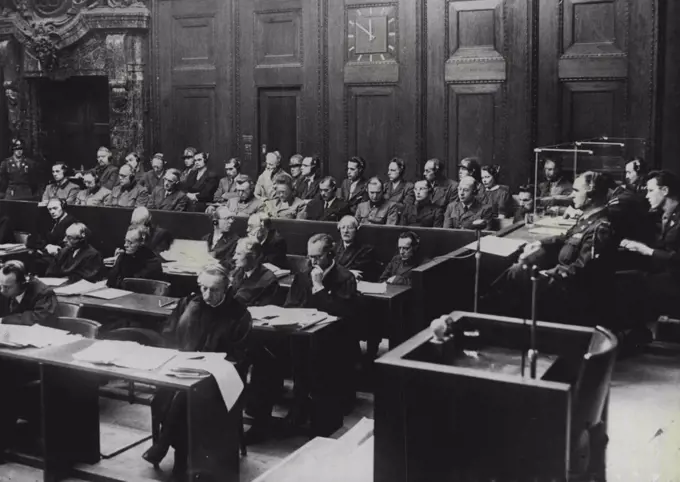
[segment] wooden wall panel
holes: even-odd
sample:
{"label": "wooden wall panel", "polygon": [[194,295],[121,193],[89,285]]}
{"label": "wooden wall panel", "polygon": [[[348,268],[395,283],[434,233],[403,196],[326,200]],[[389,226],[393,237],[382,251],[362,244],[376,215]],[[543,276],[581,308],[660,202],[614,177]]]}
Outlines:
{"label": "wooden wall panel", "polygon": [[657,115],[658,123],[657,133],[660,145],[657,151],[657,165],[680,173],[680,87],[680,34],[680,2],[663,2],[659,14],[660,33],[663,48],[660,52],[658,76],[659,87],[657,99],[658,107]]}
{"label": "wooden wall panel", "polygon": [[398,109],[394,87],[369,87],[349,86],[348,91],[349,100],[348,107],[348,140],[349,152],[361,153],[364,158],[376,161],[372,174],[381,166],[385,170],[386,162],[379,162],[394,157],[397,137],[399,129],[395,121]]}
{"label": "wooden wall panel", "polygon": [[301,131],[300,120],[301,93],[299,88],[282,89],[277,88],[273,89],[260,89],[259,110],[260,127],[259,125],[260,139],[266,139],[267,143],[280,152],[284,159],[288,159],[294,154],[301,151],[300,135]]}

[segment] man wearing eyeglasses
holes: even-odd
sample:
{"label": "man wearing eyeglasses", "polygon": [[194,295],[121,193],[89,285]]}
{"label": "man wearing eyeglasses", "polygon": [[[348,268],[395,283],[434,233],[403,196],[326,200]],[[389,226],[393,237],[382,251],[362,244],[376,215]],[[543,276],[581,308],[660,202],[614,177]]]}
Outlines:
{"label": "man wearing eyeglasses", "polygon": [[189,201],[185,193],[179,189],[181,175],[178,169],[171,168],[166,171],[163,178],[163,184],[156,187],[149,199],[147,208],[152,209],[176,211],[186,211]]}
{"label": "man wearing eyeglasses", "polygon": [[121,288],[125,278],[162,279],[163,275],[161,260],[152,250],[144,245],[144,239],[145,231],[143,227],[133,225],[129,227],[124,240],[124,247],[116,249],[114,265],[109,272],[107,280],[107,286],[115,288]]}
{"label": "man wearing eyeglasses", "polygon": [[226,206],[238,216],[249,216],[257,212],[261,212],[264,208],[264,202],[254,195],[254,190],[255,184],[249,176],[244,174],[240,174],[235,178],[236,186],[236,191],[238,197],[229,199]]}
{"label": "man wearing eyeglasses", "polygon": [[46,276],[51,277],[66,277],[72,282],[78,281],[82,279],[93,282],[100,279],[104,268],[103,261],[100,253],[88,243],[89,231],[84,224],[77,222],[67,228],[64,241],[65,243],[65,248],[60,250],[49,265],[46,272]]}
{"label": "man wearing eyeglasses", "polygon": [[320,175],[319,173],[321,160],[315,156],[313,157],[306,157],[302,160],[301,167],[301,175],[302,179],[298,186],[298,197],[304,200],[312,199],[318,196],[319,192]]}

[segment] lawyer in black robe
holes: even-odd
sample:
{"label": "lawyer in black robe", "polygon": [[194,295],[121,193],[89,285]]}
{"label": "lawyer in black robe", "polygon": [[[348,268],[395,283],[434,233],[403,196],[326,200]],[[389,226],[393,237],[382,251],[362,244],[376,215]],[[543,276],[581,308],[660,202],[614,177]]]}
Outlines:
{"label": "lawyer in black robe", "polygon": [[46,272],[46,276],[53,277],[67,277],[71,283],[82,279],[93,282],[101,279],[104,267],[102,257],[100,253],[88,243],[89,232],[83,223],[75,223],[66,230],[66,247],[60,250],[48,267]]}

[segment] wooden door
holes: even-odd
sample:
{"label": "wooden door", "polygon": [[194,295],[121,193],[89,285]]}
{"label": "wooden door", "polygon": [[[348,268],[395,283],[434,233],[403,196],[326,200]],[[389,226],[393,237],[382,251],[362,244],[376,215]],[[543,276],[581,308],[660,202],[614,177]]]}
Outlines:
{"label": "wooden door", "polygon": [[108,82],[106,77],[93,76],[89,77],[73,77],[64,81],[38,80],[37,89],[41,114],[41,131],[44,136],[41,143],[41,150],[48,163],[63,161],[74,169],[95,167],[96,161],[96,152],[99,146],[110,146]]}
{"label": "wooden door", "polygon": [[348,158],[355,155],[363,156],[367,162],[367,174],[385,176],[389,159],[395,156],[402,157],[407,163],[407,177],[412,178],[421,170],[422,132],[421,118],[423,107],[420,94],[421,68],[420,46],[418,37],[421,5],[421,0],[378,0],[369,2],[354,0],[336,0],[328,3],[328,69],[330,138],[329,142],[331,173],[339,179],[345,177],[345,165]]}
{"label": "wooden door", "polygon": [[428,0],[426,12],[427,36],[427,110],[425,130],[427,134],[427,156],[439,158],[446,163],[449,177],[456,178],[458,162],[469,155],[479,157],[483,164],[497,164],[503,167],[503,182],[515,185],[525,181],[529,171],[528,160],[532,145],[531,56],[531,2],[523,0]]}
{"label": "wooden door", "polygon": [[175,167],[183,167],[181,156],[183,149],[188,146],[207,151],[211,154],[209,166],[217,172],[222,172],[224,159],[234,154],[233,129],[234,121],[230,107],[232,100],[230,89],[234,81],[233,70],[230,66],[230,53],[233,46],[232,36],[231,5],[230,0],[160,0],[158,4],[158,21],[153,35],[157,41],[157,63],[159,74],[158,102],[159,106],[160,147],[165,154],[169,165]]}
{"label": "wooden door", "polygon": [[322,139],[322,117],[320,84],[321,72],[319,9],[317,0],[237,0],[239,41],[237,78],[239,83],[237,90],[236,114],[238,121],[235,128],[245,172],[255,176],[264,168],[262,150],[270,151],[279,150],[283,156],[285,165],[292,154],[299,152],[305,155],[321,153]]}

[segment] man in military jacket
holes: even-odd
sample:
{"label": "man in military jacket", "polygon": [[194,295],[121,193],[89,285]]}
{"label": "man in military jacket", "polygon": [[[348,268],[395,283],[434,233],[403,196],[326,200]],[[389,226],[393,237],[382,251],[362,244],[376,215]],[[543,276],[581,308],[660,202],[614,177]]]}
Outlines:
{"label": "man in military jacket", "polygon": [[28,158],[24,157],[24,142],[18,139],[14,139],[11,144],[13,154],[0,163],[0,193],[4,193],[5,199],[22,199],[26,200],[35,198],[38,193],[38,179],[40,176],[36,162]]}

